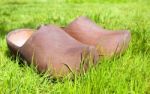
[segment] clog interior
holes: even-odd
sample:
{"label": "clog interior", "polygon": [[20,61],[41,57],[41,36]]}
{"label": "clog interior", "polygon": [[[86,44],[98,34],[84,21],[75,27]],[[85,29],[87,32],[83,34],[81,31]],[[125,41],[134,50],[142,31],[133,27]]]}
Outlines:
{"label": "clog interior", "polygon": [[23,46],[24,43],[29,39],[33,32],[32,30],[21,30],[16,32],[15,32],[10,35],[8,39],[10,42],[19,47]]}

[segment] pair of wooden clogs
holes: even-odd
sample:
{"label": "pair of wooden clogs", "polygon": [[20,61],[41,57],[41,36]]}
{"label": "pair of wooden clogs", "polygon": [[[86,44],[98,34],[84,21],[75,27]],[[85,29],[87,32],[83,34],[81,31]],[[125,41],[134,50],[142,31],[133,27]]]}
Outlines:
{"label": "pair of wooden clogs", "polygon": [[11,32],[7,35],[7,43],[10,50],[12,52],[15,54],[19,53],[21,57],[27,61],[29,65],[30,64],[32,63],[37,67],[38,71],[43,72],[47,71],[51,74],[55,76],[62,76],[67,75],[73,72],[78,73],[82,71],[86,71],[90,65],[95,64],[98,59],[102,56],[106,56],[110,57],[116,55],[121,54],[127,49],[130,39],[131,36],[129,32],[125,30],[119,31],[112,31],[104,29],[98,26],[93,22],[87,18],[82,16],[76,19],[67,26],[61,28],[57,26],[53,25],[47,25],[41,26],[38,30],[26,29],[18,29]]}

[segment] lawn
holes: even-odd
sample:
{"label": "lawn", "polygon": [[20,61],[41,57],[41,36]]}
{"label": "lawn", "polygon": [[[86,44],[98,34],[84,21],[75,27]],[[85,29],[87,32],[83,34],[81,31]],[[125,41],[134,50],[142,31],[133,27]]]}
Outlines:
{"label": "lawn", "polygon": [[[0,0],[0,94],[113,94],[150,94],[150,0],[58,0],[8,0]],[[109,59],[102,59],[97,63],[99,63],[96,68],[92,68],[85,74],[81,76],[77,77],[73,80],[65,78],[61,79],[54,79],[46,74],[38,74],[34,67],[20,64],[18,58],[14,59],[11,55],[7,47],[5,38],[8,32],[15,29],[20,28],[31,28],[35,29],[42,24],[56,24],[59,26],[65,26],[70,22],[77,17],[82,15],[86,16],[88,17],[104,28],[116,30],[122,29],[126,29],[130,31],[132,35],[132,39],[128,49],[122,56]]]}

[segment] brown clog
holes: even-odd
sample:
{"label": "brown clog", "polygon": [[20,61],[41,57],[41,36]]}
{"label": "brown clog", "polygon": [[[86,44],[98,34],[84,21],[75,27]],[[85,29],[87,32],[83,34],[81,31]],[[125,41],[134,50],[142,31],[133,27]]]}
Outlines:
{"label": "brown clog", "polygon": [[93,22],[86,17],[82,16],[76,19],[67,26],[63,28],[67,33],[77,40],[85,44],[97,46],[99,50],[101,55],[105,56],[109,56],[109,57],[114,55],[115,54],[117,55],[123,53],[127,48],[130,40],[131,34],[126,30],[114,31],[114,32],[110,30],[103,29],[103,28],[98,26]]}
{"label": "brown clog", "polygon": [[[81,66],[83,66],[84,70],[88,70],[87,69],[89,66],[89,62],[92,63],[86,59],[94,60],[95,63],[98,58],[98,55],[95,49],[95,47],[89,46],[86,45],[79,42],[73,38],[60,28],[56,26],[52,25],[41,26],[36,32],[32,32],[35,30],[25,29],[21,29],[14,31],[10,32],[7,37],[7,41],[9,49],[15,53],[16,53],[18,49],[18,52],[30,65],[32,61],[34,65],[38,67],[37,68],[40,72],[44,72],[48,70],[50,71],[50,75],[51,74],[54,76],[63,76],[68,74],[72,72],[81,72]],[[84,57],[85,61],[82,61]]]}

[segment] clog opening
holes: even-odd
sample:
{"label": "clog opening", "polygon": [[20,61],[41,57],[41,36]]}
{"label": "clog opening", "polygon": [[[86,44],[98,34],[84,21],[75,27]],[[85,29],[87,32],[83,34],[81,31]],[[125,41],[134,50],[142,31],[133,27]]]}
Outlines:
{"label": "clog opening", "polygon": [[8,38],[9,41],[15,45],[19,47],[23,46],[24,43],[29,39],[33,32],[33,30],[19,30],[19,31],[12,33]]}

